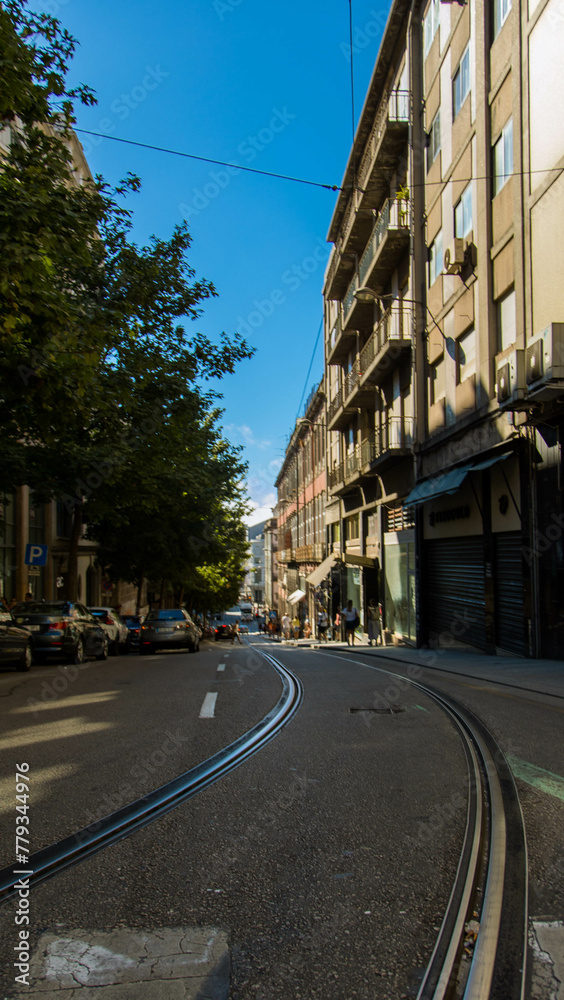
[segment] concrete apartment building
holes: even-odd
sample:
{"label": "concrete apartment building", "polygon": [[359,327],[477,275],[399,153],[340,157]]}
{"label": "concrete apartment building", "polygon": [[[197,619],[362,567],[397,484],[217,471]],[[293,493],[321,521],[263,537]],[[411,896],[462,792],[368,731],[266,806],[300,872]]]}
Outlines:
{"label": "concrete apartment building", "polygon": [[386,627],[399,637],[416,644],[463,642],[485,650],[558,657],[564,656],[564,622],[560,608],[564,569],[561,453],[564,389],[564,290],[560,232],[564,218],[564,116],[551,111],[563,89],[564,15],[558,0],[546,0],[411,4],[397,0],[392,5],[329,234],[335,245],[325,280],[326,381],[328,400],[328,515],[334,552],[362,560],[355,580],[345,579],[346,594],[361,606],[373,592],[383,602]]}
{"label": "concrete apartment building", "polygon": [[326,556],[325,510],[326,500],[325,456],[326,450],[325,396],[321,385],[313,390],[306,402],[303,416],[298,419],[287,447],[283,463],[275,484],[278,492],[278,500],[275,513],[278,527],[277,555],[278,569],[278,610],[280,618],[284,613],[298,616],[302,622],[307,618],[314,625],[319,607],[327,605],[327,597],[323,590],[330,566],[321,568]]}

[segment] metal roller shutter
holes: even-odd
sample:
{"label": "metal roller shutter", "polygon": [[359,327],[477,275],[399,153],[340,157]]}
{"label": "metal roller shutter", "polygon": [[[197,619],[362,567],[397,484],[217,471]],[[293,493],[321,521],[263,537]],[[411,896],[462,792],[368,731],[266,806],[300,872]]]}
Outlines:
{"label": "metal roller shutter", "polygon": [[450,637],[456,641],[487,649],[485,626],[485,604],[483,544],[481,535],[462,538],[441,539],[425,543],[425,580],[427,616],[431,638]]}
{"label": "metal roller shutter", "polygon": [[495,623],[496,645],[504,650],[527,656],[528,648],[526,621],[523,612],[523,586],[522,541],[520,532],[495,534]]}

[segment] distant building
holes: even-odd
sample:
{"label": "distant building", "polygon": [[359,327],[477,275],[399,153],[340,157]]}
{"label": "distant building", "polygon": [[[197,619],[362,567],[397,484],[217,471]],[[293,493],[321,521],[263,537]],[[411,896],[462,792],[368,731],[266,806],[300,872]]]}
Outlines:
{"label": "distant building", "polygon": [[265,568],[265,527],[268,521],[263,521],[247,529],[247,537],[249,544],[249,553],[246,570],[245,581],[245,595],[258,607],[264,606]]}
{"label": "distant building", "polygon": [[327,570],[316,583],[309,578],[324,561],[326,554],[325,511],[326,497],[325,455],[326,449],[325,395],[321,385],[313,390],[306,404],[303,417],[298,419],[287,447],[283,463],[275,484],[279,493],[276,511],[278,531],[278,609],[280,616],[285,613],[296,614],[303,620],[307,617],[314,624],[319,606],[327,603],[326,592],[319,587],[330,587]]}

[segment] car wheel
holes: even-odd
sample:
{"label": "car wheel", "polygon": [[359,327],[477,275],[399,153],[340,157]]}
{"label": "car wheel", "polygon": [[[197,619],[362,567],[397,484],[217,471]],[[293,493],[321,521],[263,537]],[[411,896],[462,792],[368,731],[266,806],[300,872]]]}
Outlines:
{"label": "car wheel", "polygon": [[103,641],[102,649],[100,653],[96,657],[97,660],[107,660],[108,656],[108,641],[106,637]]}
{"label": "car wheel", "polygon": [[31,642],[28,642],[25,648],[22,656],[17,666],[18,671],[29,671],[32,665],[33,657],[32,645]]}
{"label": "car wheel", "polygon": [[76,645],[75,649],[74,654],[68,657],[68,663],[76,665],[81,665],[84,661],[84,647],[83,640],[79,638]]}

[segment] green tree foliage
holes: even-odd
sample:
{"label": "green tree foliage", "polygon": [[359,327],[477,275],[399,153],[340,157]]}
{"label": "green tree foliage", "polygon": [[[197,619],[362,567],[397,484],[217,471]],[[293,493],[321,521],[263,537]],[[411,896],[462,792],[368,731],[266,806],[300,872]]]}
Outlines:
{"label": "green tree foliage", "polygon": [[0,4],[0,125],[10,142],[0,161],[0,487],[6,492],[25,482],[33,488],[37,499],[61,498],[73,516],[69,570],[69,597],[76,592],[76,551],[84,520],[115,574],[134,581],[142,574],[181,582],[199,562],[188,541],[208,532],[206,560],[229,565],[229,545],[223,541],[225,526],[245,510],[241,481],[245,471],[239,452],[221,438],[216,397],[204,388],[207,380],[233,372],[239,362],[253,353],[241,337],[222,334],[217,344],[200,335],[187,336],[185,322],[199,319],[202,303],[216,292],[212,282],[197,278],[188,258],[192,238],[184,224],[176,226],[168,240],[155,236],[143,247],[130,240],[131,216],[121,198],[140,186],[133,174],[114,190],[99,177],[90,179],[84,163],[81,179],[72,171],[82,154],[72,130],[75,102],[94,103],[92,92],[84,86],[67,90],[66,73],[76,44],[54,17],[32,14],[23,0]]}

